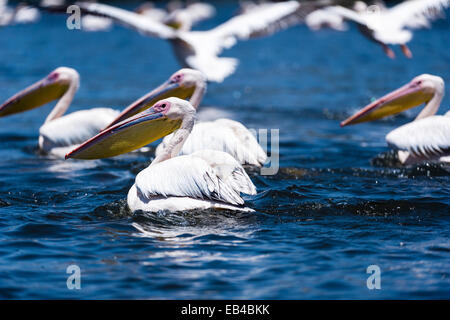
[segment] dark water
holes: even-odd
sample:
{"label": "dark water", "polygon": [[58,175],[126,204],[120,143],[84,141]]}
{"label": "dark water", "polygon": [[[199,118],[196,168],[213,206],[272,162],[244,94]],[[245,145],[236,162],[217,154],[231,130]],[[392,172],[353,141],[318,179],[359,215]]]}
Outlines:
{"label": "dark water", "polygon": [[[38,130],[52,106],[0,120],[0,298],[257,298],[283,299],[318,298],[450,298],[450,216],[449,167],[437,165],[400,168],[388,151],[383,138],[390,130],[413,119],[418,109],[392,119],[341,129],[338,123],[375,97],[394,89],[421,73],[438,74],[450,83],[449,20],[435,22],[433,29],[416,32],[410,46],[414,54],[413,61],[400,57],[392,61],[382,55],[381,49],[366,41],[354,30],[344,33],[328,31],[312,34],[304,27],[297,27],[268,38],[241,43],[224,54],[241,59],[237,72],[223,83],[209,85],[202,112],[214,117],[228,117],[241,121],[251,128],[280,128],[280,171],[274,176],[264,176],[248,171],[259,190],[256,196],[246,197],[247,203],[256,213],[206,212],[143,214],[131,215],[124,200],[136,174],[152,158],[152,152],[128,155],[113,159],[89,162],[53,160],[36,153]],[[0,101],[5,99],[60,65],[75,67],[81,75],[81,87],[70,110],[102,106],[123,107],[164,80],[179,67],[167,42],[146,38],[118,26],[110,33],[85,33],[67,30],[62,16],[44,16],[39,24],[0,28]],[[66,269],[71,263],[81,267],[81,290],[68,290]],[[368,290],[366,267],[375,264],[381,268],[381,290]],[[221,3],[219,16],[199,28],[208,28],[226,19],[236,8],[235,4]],[[441,112],[448,111],[450,91],[448,84]]]}

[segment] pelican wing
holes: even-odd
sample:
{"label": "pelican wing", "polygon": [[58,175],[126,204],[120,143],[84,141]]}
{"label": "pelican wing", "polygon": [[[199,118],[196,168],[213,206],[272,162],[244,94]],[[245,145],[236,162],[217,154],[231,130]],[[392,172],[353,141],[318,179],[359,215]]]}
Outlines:
{"label": "pelican wing", "polygon": [[278,3],[267,3],[256,6],[251,10],[232,18],[226,22],[206,32],[198,32],[209,37],[212,42],[208,43],[209,49],[211,50],[210,54],[217,55],[221,53],[223,49],[229,48],[236,44],[238,40],[247,40],[259,36],[269,35],[283,29],[286,29],[299,21],[298,17],[300,5],[297,1],[287,1]]}
{"label": "pelican wing", "polygon": [[144,35],[166,39],[174,38],[175,34],[174,30],[160,22],[152,20],[147,17],[141,15],[133,12],[105,4],[84,2],[77,2],[76,4],[78,5],[83,13],[88,13],[94,15],[101,16],[109,18],[118,23],[135,30]]}
{"label": "pelican wing", "polygon": [[244,202],[240,196],[238,190],[234,190],[233,186],[225,182],[220,178],[215,170],[204,160],[198,157],[192,156],[179,156],[150,166],[139,173],[136,177],[135,184],[139,193],[148,199],[155,197],[187,197],[197,199],[203,199],[219,201],[235,205],[242,205]]}
{"label": "pelican wing", "polygon": [[256,194],[256,188],[240,163],[230,155],[224,152],[208,149],[206,150],[201,150],[193,153],[192,156],[201,158],[209,164],[216,172],[220,179],[229,185],[235,190],[239,192],[252,195]]}
{"label": "pelican wing", "polygon": [[[247,164],[255,166],[261,166],[266,162],[267,158],[266,154],[260,146],[251,132],[238,122],[226,119],[219,119],[219,120],[207,122],[200,122],[195,124],[191,133],[186,140],[179,154],[188,155],[200,150],[210,149],[227,153],[229,154],[241,164]],[[156,150],[155,154],[159,155],[166,146],[172,135],[172,134],[165,137]]]}
{"label": "pelican wing", "polygon": [[[450,6],[450,0],[412,0],[408,1],[405,1],[397,5],[386,11],[386,19],[396,23],[401,28],[405,27],[412,28],[427,26],[429,21],[431,21],[442,15],[444,9]],[[416,21],[420,21],[420,23],[415,23]]]}
{"label": "pelican wing", "polygon": [[201,21],[209,19],[213,17],[216,13],[216,9],[211,4],[205,3],[193,3],[189,5],[184,9],[186,11],[190,18],[192,25],[193,25]]}
{"label": "pelican wing", "polygon": [[237,139],[242,145],[246,151],[247,154],[249,154],[248,158],[252,158],[250,159],[249,164],[260,166],[264,164],[267,160],[267,155],[260,145],[255,137],[244,125],[239,122],[232,120],[223,118],[215,121],[216,124],[230,128],[234,133]]}
{"label": "pelican wing", "polygon": [[387,144],[397,150],[407,151],[416,157],[428,159],[433,158],[437,158],[450,155],[450,117],[446,116],[430,116],[404,125],[390,132],[386,137]]}
{"label": "pelican wing", "polygon": [[52,148],[72,146],[79,144],[91,138],[99,132],[119,115],[119,111],[107,108],[93,108],[95,109],[83,110],[74,112],[46,123],[40,129],[41,141],[43,150],[49,152]]}

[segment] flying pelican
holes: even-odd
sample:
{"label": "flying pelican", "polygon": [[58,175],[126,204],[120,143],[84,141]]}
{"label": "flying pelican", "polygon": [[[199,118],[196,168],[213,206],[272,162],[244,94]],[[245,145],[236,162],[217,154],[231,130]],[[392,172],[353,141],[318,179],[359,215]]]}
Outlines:
{"label": "flying pelican", "polygon": [[12,24],[24,24],[36,22],[40,17],[40,13],[38,9],[31,6],[29,6],[24,3],[20,3],[12,10],[8,5],[8,0],[0,0],[0,26],[4,26]]}
{"label": "flying pelican", "polygon": [[149,212],[156,212],[161,210],[178,211],[209,208],[253,211],[243,206],[244,202],[239,193],[256,194],[256,188],[240,164],[227,153],[211,150],[203,150],[189,155],[177,156],[193,128],[196,114],[196,110],[188,101],[172,97],[158,102],[150,108],[103,131],[66,155],[66,158],[85,159],[96,159],[109,157],[128,152],[146,145],[174,131],[170,142],[164,153],[157,156],[150,165],[136,176],[135,182],[128,192],[127,202],[131,211],[143,210]]}
{"label": "flying pelican", "polygon": [[71,103],[79,86],[79,75],[77,71],[71,68],[63,67],[59,67],[53,71],[46,77],[18,93],[9,99],[0,106],[0,117],[22,112],[36,108],[59,98],[59,100],[40,128],[39,133],[39,149],[44,153],[63,158],[65,154],[75,146],[96,134],[114,119],[119,113],[119,111],[107,108],[96,108],[88,110],[77,111],[63,116]]}
{"label": "flying pelican", "polygon": [[405,1],[391,8],[387,9],[377,6],[371,6],[372,10],[365,10],[358,12],[339,6],[331,6],[324,9],[325,10],[340,15],[345,19],[355,22],[358,26],[362,34],[370,40],[380,44],[384,51],[390,58],[394,58],[395,54],[388,45],[400,45],[402,51],[406,57],[411,58],[412,54],[406,44],[412,39],[413,33],[408,29],[415,29],[429,26],[429,21],[435,19],[441,15],[444,9],[450,5],[450,0],[411,0]]}
{"label": "flying pelican", "polygon": [[188,67],[202,71],[210,81],[221,82],[235,70],[238,60],[233,58],[217,57],[222,51],[235,45],[238,40],[246,40],[259,36],[268,35],[296,24],[308,13],[317,8],[317,4],[301,4],[296,1],[285,1],[285,2],[261,4],[249,12],[234,17],[222,24],[208,31],[190,31],[176,30],[159,22],[150,20],[136,13],[104,4],[80,2],[76,3],[81,9],[85,13],[108,17],[121,24],[136,30],[143,35],[162,38],[171,41],[177,58],[183,66]]}
{"label": "flying pelican", "polygon": [[431,161],[450,162],[450,111],[443,115],[435,115],[440,105],[444,95],[444,82],[442,78],[437,76],[425,74],[416,77],[406,85],[392,92],[373,102],[352,116],[341,123],[342,126],[379,119],[389,115],[396,114],[413,107],[426,103],[425,107],[418,115],[413,122],[402,126],[390,132],[386,137],[388,145],[398,151],[398,157],[401,163],[405,165],[419,163],[425,161]]}
{"label": "flying pelican", "polygon": [[[228,119],[218,119],[214,121],[202,122],[196,122],[191,133],[185,142],[180,152],[181,155],[191,154],[197,151],[207,149],[211,149],[228,153],[232,156],[240,163],[260,167],[266,162],[267,158],[266,154],[250,131],[242,123]],[[123,111],[108,127],[112,126],[142,111],[152,105],[152,102],[164,96],[169,95],[185,99],[189,97],[193,107],[197,110],[203,98],[207,85],[205,76],[199,71],[185,68],[178,71],[171,76],[167,81],[147,95],[139,99]],[[170,143],[173,135],[167,135],[164,139],[158,146],[155,152],[157,158]]]}
{"label": "flying pelican", "polygon": [[183,31],[190,31],[192,28],[192,26],[204,20],[211,19],[216,13],[215,7],[207,3],[195,2],[186,5],[186,7],[182,8],[178,8],[169,13],[163,20],[162,22],[167,25],[175,29]]}

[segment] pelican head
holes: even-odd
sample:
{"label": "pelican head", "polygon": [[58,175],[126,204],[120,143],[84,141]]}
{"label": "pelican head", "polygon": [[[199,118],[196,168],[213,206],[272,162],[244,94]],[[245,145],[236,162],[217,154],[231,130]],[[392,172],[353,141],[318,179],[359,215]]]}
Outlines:
{"label": "pelican head", "polygon": [[66,159],[70,158],[83,159],[97,159],[111,157],[132,151],[142,147],[167,135],[178,129],[182,124],[183,120],[189,118],[193,122],[195,118],[196,110],[188,101],[173,97],[158,101],[158,102],[148,109],[104,130],[92,138],[88,140],[66,155]]}
{"label": "pelican head", "polygon": [[193,69],[183,68],[173,74],[167,81],[146,95],[138,99],[121,112],[117,118],[106,128],[108,128],[128,118],[145,110],[158,101],[170,97],[176,97],[183,99],[191,98],[194,94],[197,88],[202,88],[206,87],[206,76],[201,72]]}
{"label": "pelican head", "polygon": [[71,85],[76,87],[77,90],[79,83],[79,75],[77,71],[71,68],[65,67],[59,67],[53,71],[48,75],[34,84],[16,94],[10,98],[0,106],[0,117],[22,112],[33,109],[46,104],[54,100],[61,98]]}
{"label": "pelican head", "polygon": [[376,120],[390,115],[394,115],[411,108],[427,103],[435,97],[443,98],[444,90],[444,82],[442,78],[437,76],[427,74],[423,74],[416,77],[407,84],[396,90],[374,101],[341,123],[341,127],[353,124]]}

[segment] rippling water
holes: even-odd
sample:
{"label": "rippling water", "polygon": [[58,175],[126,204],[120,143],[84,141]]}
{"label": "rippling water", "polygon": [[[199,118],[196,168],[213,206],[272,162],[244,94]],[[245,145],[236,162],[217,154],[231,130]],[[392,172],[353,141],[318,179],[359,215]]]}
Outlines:
{"label": "rippling water", "polygon": [[[297,27],[267,38],[241,43],[224,54],[241,59],[237,72],[223,83],[210,85],[201,111],[204,118],[227,117],[241,121],[251,128],[280,128],[280,170],[275,176],[260,176],[256,171],[248,169],[259,194],[244,198],[256,213],[216,212],[212,211],[131,215],[126,205],[126,195],[136,173],[149,163],[154,153],[135,153],[111,159],[88,162],[56,160],[37,154],[38,131],[52,105],[0,120],[0,298],[205,298],[296,299],[307,298],[450,298],[450,216],[449,167],[431,164],[403,169],[386,147],[384,135],[392,129],[413,119],[418,110],[385,120],[341,129],[338,123],[372,99],[398,87],[420,73],[438,74],[450,83],[449,20],[434,23],[432,30],[417,31],[411,45],[415,59],[407,60],[398,52],[398,59],[392,61],[383,56],[381,49],[365,40],[353,29],[345,33],[326,31],[312,34],[304,27]],[[109,33],[84,33],[65,29],[65,20],[62,16],[45,15],[39,24],[0,28],[0,100],[4,100],[61,64],[76,68],[81,74],[81,87],[70,110],[102,106],[121,108],[159,84],[179,68],[168,43],[143,37],[119,26]],[[73,263],[81,267],[81,290],[68,290],[66,268]],[[381,290],[368,290],[366,268],[374,263],[381,268]],[[225,20],[237,9],[233,3],[221,2],[219,16],[198,28],[207,29]],[[441,112],[448,111],[450,91],[448,84]]]}

